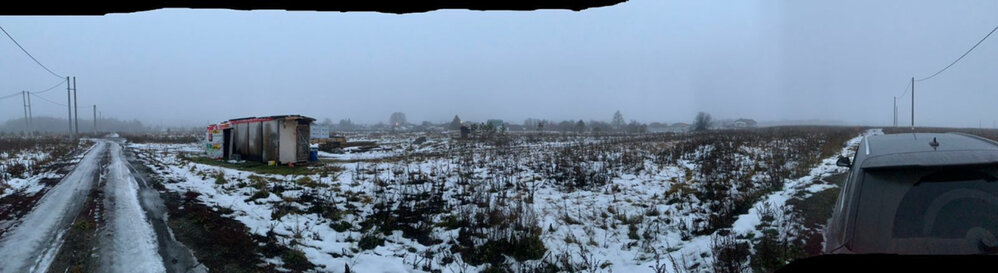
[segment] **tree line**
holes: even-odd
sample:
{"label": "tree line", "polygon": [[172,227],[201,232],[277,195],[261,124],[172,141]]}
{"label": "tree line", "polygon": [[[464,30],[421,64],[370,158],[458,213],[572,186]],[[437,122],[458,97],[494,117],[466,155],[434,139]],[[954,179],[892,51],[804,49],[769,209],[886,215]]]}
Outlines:
{"label": "tree line", "polygon": [[[586,132],[599,133],[643,133],[648,132],[650,128],[660,128],[675,127],[679,124],[684,128],[688,125],[680,123],[671,125],[667,123],[653,122],[647,124],[633,120],[627,121],[619,110],[612,115],[610,121],[592,120],[565,120],[559,121],[534,118],[527,118],[520,124],[503,121],[503,129],[507,131],[549,131],[582,133]],[[393,112],[387,121],[374,124],[358,124],[349,119],[342,119],[336,122],[329,118],[323,119],[318,125],[329,127],[333,130],[344,131],[381,130],[430,130],[434,129],[459,130],[463,126],[470,128],[487,128],[496,127],[485,122],[474,122],[463,120],[457,114],[450,122],[440,123],[435,123],[428,121],[424,121],[418,124],[410,123],[403,112]],[[688,126],[690,131],[705,131],[715,126],[709,113],[700,112]]]}

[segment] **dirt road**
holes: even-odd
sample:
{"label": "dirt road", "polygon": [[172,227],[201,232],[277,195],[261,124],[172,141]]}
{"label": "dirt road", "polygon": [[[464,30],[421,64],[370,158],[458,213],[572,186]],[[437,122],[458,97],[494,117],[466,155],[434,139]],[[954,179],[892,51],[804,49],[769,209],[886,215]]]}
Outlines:
{"label": "dirt road", "polygon": [[137,174],[124,157],[120,139],[107,139],[97,141],[75,168],[42,197],[34,209],[22,218],[0,241],[0,272],[71,272],[75,271],[98,272],[206,272],[205,268],[199,264],[190,251],[174,239],[166,223],[167,216],[158,192],[151,188],[143,177]]}

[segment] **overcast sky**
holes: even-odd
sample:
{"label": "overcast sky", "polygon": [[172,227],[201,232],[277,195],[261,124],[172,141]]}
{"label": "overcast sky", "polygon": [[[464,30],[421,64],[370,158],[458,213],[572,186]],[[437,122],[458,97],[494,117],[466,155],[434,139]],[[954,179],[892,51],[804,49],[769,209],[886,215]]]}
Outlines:
{"label": "overcast sky", "polygon": [[[752,118],[762,121],[817,119],[876,125],[890,125],[892,96],[900,96],[911,78],[931,75],[961,55],[998,24],[998,1],[688,1],[632,0],[618,5],[581,11],[534,11],[530,12],[450,10],[404,15],[373,13],[202,10],[175,9],[92,17],[0,17],[0,24],[38,59],[59,74],[78,77],[80,117],[91,117],[91,105],[96,103],[105,116],[139,120],[152,125],[200,125],[236,117],[290,114],[373,123],[387,120],[392,112],[404,112],[410,122],[447,122],[456,114],[467,120],[503,119],[519,123],[525,118],[609,120],[618,108],[627,120],[676,122],[691,120],[697,111],[707,111],[717,118]],[[991,37],[958,64],[931,80],[916,83],[916,122],[921,125],[991,127],[998,117],[998,37]],[[0,35],[0,95],[50,87],[60,80],[36,65],[11,42]],[[0,101],[0,121],[23,116],[20,97]],[[66,117],[66,108],[35,99],[34,116]],[[65,104],[65,86],[40,96]],[[909,123],[910,96],[901,101],[901,123]]]}

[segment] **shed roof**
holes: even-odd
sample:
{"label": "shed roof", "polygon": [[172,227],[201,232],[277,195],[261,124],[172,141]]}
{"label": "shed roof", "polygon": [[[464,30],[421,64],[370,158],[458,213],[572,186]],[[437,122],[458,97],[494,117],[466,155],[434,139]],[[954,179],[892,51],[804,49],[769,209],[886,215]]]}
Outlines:
{"label": "shed roof", "polygon": [[249,117],[233,119],[228,120],[227,122],[233,124],[253,122],[267,121],[271,120],[280,119],[301,119],[306,121],[310,123],[316,120],[316,119],[310,117],[299,115],[273,115],[275,116],[253,117]]}

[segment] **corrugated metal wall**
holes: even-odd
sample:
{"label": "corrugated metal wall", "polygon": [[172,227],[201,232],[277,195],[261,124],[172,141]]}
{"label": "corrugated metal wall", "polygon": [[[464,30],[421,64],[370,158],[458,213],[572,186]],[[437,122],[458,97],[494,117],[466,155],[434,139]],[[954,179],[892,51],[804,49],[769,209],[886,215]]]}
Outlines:
{"label": "corrugated metal wall", "polygon": [[278,161],[279,147],[279,124],[280,120],[271,120],[262,122],[263,129],[262,130],[262,161]]}
{"label": "corrugated metal wall", "polygon": [[[255,121],[236,123],[231,126],[232,154],[239,154],[242,160],[266,162],[272,160],[284,163],[288,160],[301,162],[299,161],[308,161],[310,122],[302,120],[295,120],[276,119],[264,121]],[[290,139],[285,140],[290,147],[282,152],[291,153],[282,159],[281,153],[282,137]],[[287,135],[282,135],[285,130],[289,131]],[[282,122],[288,122],[283,125],[291,125],[282,127]]]}
{"label": "corrugated metal wall", "polygon": [[232,126],[233,149],[232,154],[238,154],[241,156],[245,156],[249,148],[248,144],[249,142],[248,126],[244,123],[239,123]]}
{"label": "corrugated metal wall", "polygon": [[262,125],[258,122],[247,122],[248,138],[248,147],[246,153],[242,155],[245,160],[260,161],[262,158]]}

